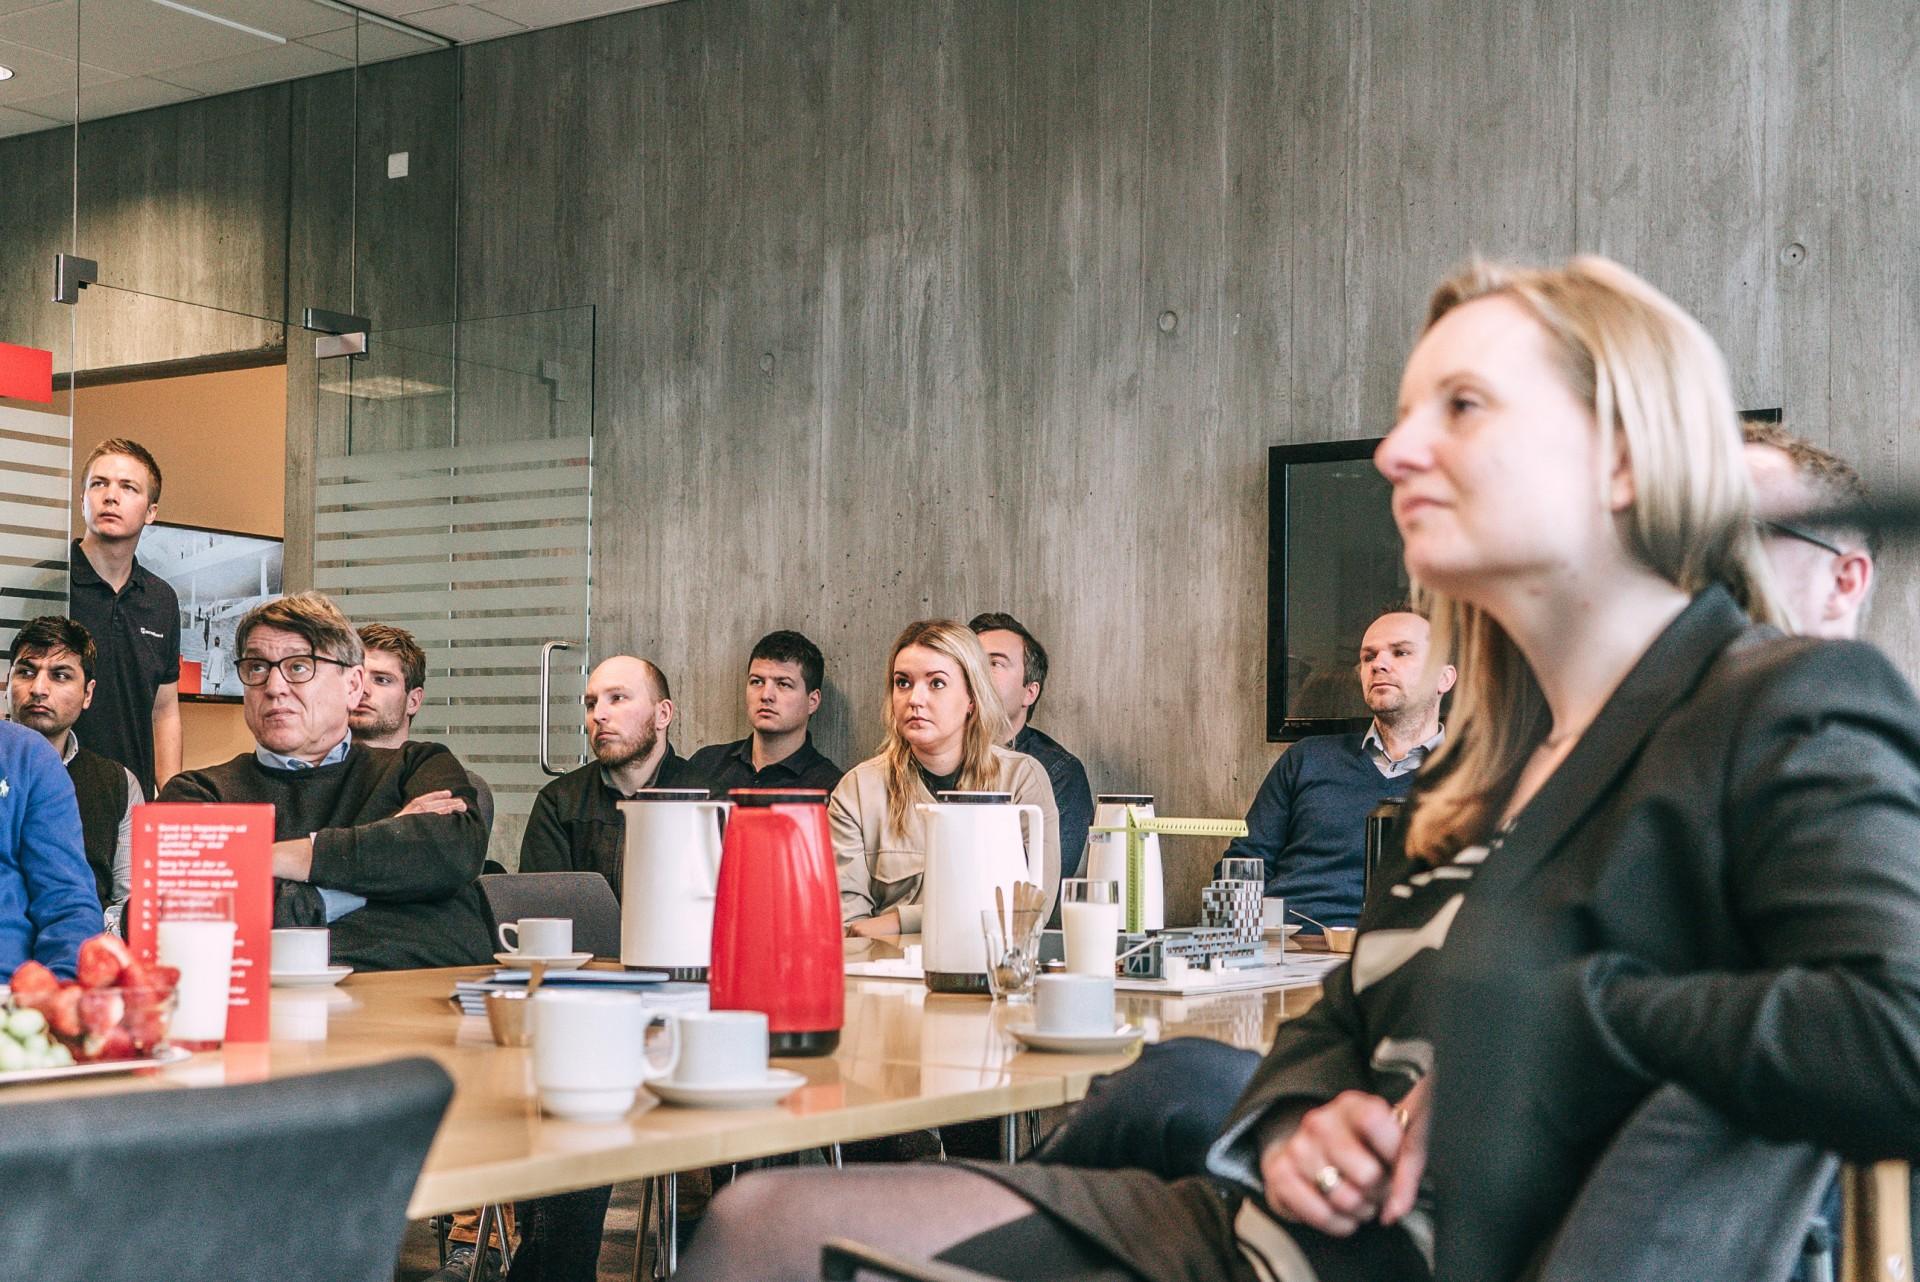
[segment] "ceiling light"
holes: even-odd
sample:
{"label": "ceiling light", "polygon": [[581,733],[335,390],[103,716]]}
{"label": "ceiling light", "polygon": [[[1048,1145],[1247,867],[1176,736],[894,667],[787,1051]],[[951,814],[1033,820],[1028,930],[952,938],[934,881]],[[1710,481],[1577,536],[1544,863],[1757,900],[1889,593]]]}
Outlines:
{"label": "ceiling light", "polygon": [[184,14],[205,20],[280,45],[288,44],[287,38],[216,14],[210,13],[175,0],[152,0],[157,4]]}
{"label": "ceiling light", "polygon": [[0,65],[0,81],[4,81],[10,79],[14,74],[13,69],[4,65]]}

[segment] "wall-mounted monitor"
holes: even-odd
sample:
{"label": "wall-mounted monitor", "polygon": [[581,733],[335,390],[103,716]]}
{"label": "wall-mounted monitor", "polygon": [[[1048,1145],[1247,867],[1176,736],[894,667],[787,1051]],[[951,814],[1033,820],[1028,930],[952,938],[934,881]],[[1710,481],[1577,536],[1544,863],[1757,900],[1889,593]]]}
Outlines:
{"label": "wall-mounted monitor", "polygon": [[1369,721],[1357,674],[1358,645],[1367,626],[1380,611],[1404,600],[1408,593],[1401,543],[1391,512],[1391,488],[1371,462],[1379,438],[1273,447],[1269,451],[1269,546],[1267,704],[1267,739],[1274,742],[1365,728]]}
{"label": "wall-mounted monitor", "polygon": [[191,701],[240,702],[243,689],[235,673],[233,661],[236,623],[250,608],[283,592],[283,554],[282,539],[212,528],[155,521],[142,535],[137,554],[140,562],[171,585],[179,598],[181,637],[180,698]]}

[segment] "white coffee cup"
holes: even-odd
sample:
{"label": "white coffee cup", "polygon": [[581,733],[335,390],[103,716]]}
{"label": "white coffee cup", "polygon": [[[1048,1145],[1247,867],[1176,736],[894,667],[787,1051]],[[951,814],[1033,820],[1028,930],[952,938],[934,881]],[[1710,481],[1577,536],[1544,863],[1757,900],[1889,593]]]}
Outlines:
{"label": "white coffee cup", "polygon": [[498,938],[504,950],[538,958],[558,958],[572,954],[573,921],[568,918],[546,917],[523,917],[517,922],[501,923],[498,928]]}
{"label": "white coffee cup", "polygon": [[676,1016],[667,1016],[668,1057],[656,1064],[647,1057],[646,1034],[652,1012],[639,994],[579,991],[545,987],[532,997],[533,1046],[531,1054],[534,1080],[543,1111],[568,1120],[607,1121],[620,1119],[632,1108],[639,1084],[674,1072],[681,1046]]}
{"label": "white coffee cup", "polygon": [[758,1084],[766,1081],[769,1058],[769,1030],[767,1014],[756,1011],[708,1011],[680,1013],[677,1020],[678,1062],[670,1079],[673,1084],[704,1087]]}
{"label": "white coffee cup", "polygon": [[1061,1034],[1102,1035],[1114,1033],[1115,981],[1112,975],[1049,974],[1037,977],[1034,987],[1035,1027],[1040,1032]]}
{"label": "white coffee cup", "polygon": [[271,973],[276,975],[289,974],[313,974],[328,969],[330,958],[329,948],[330,932],[325,928],[280,928],[271,931]]}

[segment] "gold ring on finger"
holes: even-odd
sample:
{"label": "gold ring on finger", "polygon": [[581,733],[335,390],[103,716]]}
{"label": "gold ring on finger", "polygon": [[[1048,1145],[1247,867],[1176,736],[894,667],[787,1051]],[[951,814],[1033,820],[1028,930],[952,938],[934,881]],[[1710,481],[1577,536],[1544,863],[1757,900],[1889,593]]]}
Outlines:
{"label": "gold ring on finger", "polygon": [[1392,1114],[1403,1132],[1409,1128],[1410,1118],[1408,1110],[1403,1106],[1399,1106],[1392,1109]]}
{"label": "gold ring on finger", "polygon": [[1343,1176],[1336,1166],[1329,1164],[1322,1167],[1315,1175],[1313,1181],[1314,1185],[1323,1196],[1330,1195],[1343,1181]]}

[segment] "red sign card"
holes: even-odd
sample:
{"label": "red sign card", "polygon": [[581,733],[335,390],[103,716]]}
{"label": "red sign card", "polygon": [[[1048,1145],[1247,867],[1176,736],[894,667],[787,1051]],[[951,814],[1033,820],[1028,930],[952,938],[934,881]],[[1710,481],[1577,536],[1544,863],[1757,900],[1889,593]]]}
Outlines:
{"label": "red sign card", "polygon": [[133,817],[131,890],[128,908],[128,941],[136,956],[151,963],[156,957],[160,896],[169,892],[230,892],[236,926],[226,1037],[229,1042],[265,1042],[270,1036],[270,958],[273,900],[272,851],[275,812],[270,804],[159,803],[137,805]]}
{"label": "red sign card", "polygon": [[49,404],[53,399],[52,376],[52,352],[0,342],[0,396]]}

